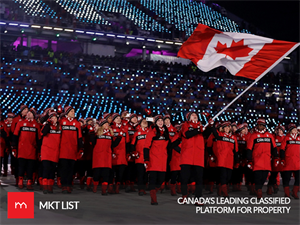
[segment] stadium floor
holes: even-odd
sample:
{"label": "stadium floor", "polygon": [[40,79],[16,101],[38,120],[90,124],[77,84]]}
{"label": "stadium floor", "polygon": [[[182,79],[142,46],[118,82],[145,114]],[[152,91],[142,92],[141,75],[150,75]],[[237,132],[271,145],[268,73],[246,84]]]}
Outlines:
{"label": "stadium floor", "polygon": [[[7,177],[2,177],[2,185],[0,189],[1,200],[0,213],[0,224],[299,224],[299,207],[300,201],[292,199],[289,205],[280,205],[291,207],[289,213],[281,214],[275,214],[271,213],[265,214],[246,214],[238,213],[230,214],[206,213],[204,214],[200,213],[196,214],[196,206],[192,205],[179,205],[176,200],[181,195],[171,196],[169,191],[165,191],[157,194],[157,198],[159,205],[155,206],[150,205],[149,190],[146,196],[138,196],[137,192],[126,193],[122,188],[120,194],[101,196],[101,187],[98,187],[98,191],[96,194],[79,188],[79,184],[75,182],[73,194],[62,194],[60,189],[54,185],[54,194],[43,194],[38,185],[34,185],[34,200],[35,204],[34,213],[34,219],[7,219],[7,192],[27,192],[26,189],[21,190],[13,186],[14,182],[14,178],[10,175]],[[48,201],[80,201],[77,210],[53,210],[39,209],[39,202],[43,202]],[[230,197],[250,197],[246,191],[246,187],[242,186],[242,192],[229,192]],[[215,189],[213,194],[208,194],[204,190],[203,197],[217,197]],[[283,197],[282,185],[279,192],[272,197]],[[263,198],[268,196],[265,194],[266,186],[263,187]],[[202,207],[218,206],[216,205],[206,205]],[[259,205],[262,206],[278,206],[276,205]],[[238,205],[227,205],[231,207]]]}

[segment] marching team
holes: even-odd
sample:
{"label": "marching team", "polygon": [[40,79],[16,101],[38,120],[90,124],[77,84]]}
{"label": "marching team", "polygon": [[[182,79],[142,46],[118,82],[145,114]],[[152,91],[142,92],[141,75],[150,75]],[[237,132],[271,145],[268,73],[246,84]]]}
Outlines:
{"label": "marching team", "polygon": [[[183,202],[190,193],[201,198],[204,184],[209,193],[213,193],[213,188],[216,183],[218,196],[228,197],[229,183],[233,187],[232,191],[241,191],[241,185],[244,179],[250,194],[262,198],[262,186],[268,180],[267,194],[278,193],[281,174],[285,197],[298,198],[300,171],[300,133],[295,124],[289,124],[286,131],[284,126],[278,125],[275,130],[275,134],[269,133],[266,129],[266,120],[259,118],[255,128],[248,130],[247,123],[238,124],[227,121],[221,122],[215,122],[210,118],[207,127],[203,127],[196,112],[187,112],[186,121],[173,127],[170,115],[157,115],[151,118],[151,122],[141,116],[124,111],[121,115],[105,113],[99,121],[89,118],[76,120],[74,108],[70,106],[53,108],[48,108],[38,118],[36,110],[21,104],[19,116],[9,112],[6,119],[1,118],[1,170],[3,159],[4,171],[3,176],[7,176],[7,159],[11,154],[11,169],[16,179],[16,184],[21,190],[26,182],[27,190],[33,190],[33,183],[38,182],[44,193],[53,193],[53,186],[55,182],[62,189],[62,193],[72,193],[75,175],[80,181],[80,187],[96,193],[98,188],[101,184],[102,195],[113,194],[118,194],[125,184],[125,192],[134,192],[136,183],[138,188],[138,195],[143,196],[149,189],[152,205],[157,205],[157,192],[169,188],[172,196],[182,194]],[[289,184],[293,175],[294,183],[291,194]]]}

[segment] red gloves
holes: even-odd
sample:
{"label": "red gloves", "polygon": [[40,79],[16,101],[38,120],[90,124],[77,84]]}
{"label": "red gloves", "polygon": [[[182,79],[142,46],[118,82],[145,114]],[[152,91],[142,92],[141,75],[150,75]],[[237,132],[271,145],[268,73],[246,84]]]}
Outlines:
{"label": "red gloves", "polygon": [[134,151],[132,154],[132,157],[135,157],[137,160],[139,157],[139,156],[138,152]]}
{"label": "red gloves", "polygon": [[126,154],[127,161],[131,161],[132,159],[132,158],[131,154],[126,153],[128,154]]}
{"label": "red gloves", "polygon": [[238,169],[240,165],[240,163],[235,163],[234,166],[235,169]]}
{"label": "red gloves", "polygon": [[210,167],[216,167],[216,157],[214,155],[210,155],[208,159],[209,168]]}
{"label": "red gloves", "polygon": [[77,155],[77,159],[83,158],[81,157],[84,155],[84,151],[82,150],[80,150]]}
{"label": "red gloves", "polygon": [[250,161],[247,163],[247,167],[251,170],[253,169],[253,165],[252,161]]}
{"label": "red gloves", "polygon": [[145,107],[145,112],[149,117],[151,114],[151,110],[146,108]]}
{"label": "red gloves", "polygon": [[112,153],[112,158],[114,159],[118,158],[117,157],[115,153]]}
{"label": "red gloves", "polygon": [[285,165],[285,160],[283,159],[281,159],[280,164],[283,168]]}
{"label": "red gloves", "polygon": [[60,114],[63,112],[62,106],[60,104],[57,108],[57,113]]}
{"label": "red gloves", "polygon": [[212,126],[213,126],[214,122],[214,120],[212,118],[208,120],[209,125]]}
{"label": "red gloves", "polygon": [[149,161],[145,161],[144,164],[144,165],[147,170],[150,166],[150,162]]}
{"label": "red gloves", "polygon": [[274,160],[273,158],[273,167],[275,167],[275,168],[279,166],[280,162],[279,158],[275,158]]}

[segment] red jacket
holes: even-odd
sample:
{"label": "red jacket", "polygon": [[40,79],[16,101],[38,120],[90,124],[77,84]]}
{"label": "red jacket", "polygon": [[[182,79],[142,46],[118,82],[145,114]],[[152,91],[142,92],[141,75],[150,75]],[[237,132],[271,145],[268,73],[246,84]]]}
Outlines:
{"label": "red jacket", "polygon": [[254,131],[249,138],[247,144],[247,149],[251,151],[252,155],[253,165],[253,171],[260,170],[264,170],[271,171],[271,151],[276,148],[275,139],[274,141],[273,135],[268,132],[262,133],[261,133]]}
{"label": "red jacket", "polygon": [[146,138],[144,148],[144,160],[147,161],[148,159],[150,164],[146,171],[153,171],[166,172],[167,168],[167,157],[168,155],[167,148],[169,141],[169,135],[166,127],[164,126],[165,131],[164,132],[164,133],[161,132],[157,134],[156,126],[155,126],[151,129],[150,129],[146,136]]}
{"label": "red jacket", "polygon": [[[4,152],[5,152],[8,147],[9,149],[9,144],[8,139],[9,133],[6,123],[4,121],[0,121],[0,133],[1,131],[0,136],[0,157],[4,157]],[[2,160],[1,158],[0,160]]]}
{"label": "red jacket", "polygon": [[223,167],[231,169],[233,169],[236,154],[238,151],[238,145],[237,140],[235,136],[231,134],[226,134],[225,132],[221,132],[217,131],[217,134],[214,135],[216,140],[216,146],[213,150],[215,155],[217,159],[216,161],[217,167]]}
{"label": "red jacket", "polygon": [[[185,122],[182,126],[181,131],[182,135],[181,152],[180,164],[183,165],[185,164],[190,165],[194,165],[204,167],[204,149],[205,151],[204,139],[202,133],[197,132],[199,125],[192,122]],[[187,132],[194,132],[195,135],[189,138],[187,136]]]}
{"label": "red jacket", "polygon": [[[173,149],[172,152],[172,157],[170,163],[169,162],[170,167],[170,171],[177,171],[181,170],[180,163],[180,153]],[[174,134],[171,140],[173,142],[179,139],[181,139],[181,133],[175,132],[175,130],[174,129]],[[181,143],[177,146],[181,149],[182,145]],[[170,136],[172,135],[169,132]],[[173,130],[170,131],[173,132]]]}
{"label": "red jacket", "polygon": [[239,133],[239,134],[236,135],[236,137],[238,145],[239,154],[242,160],[246,159],[247,149],[247,142],[251,134],[249,133],[248,133],[245,135],[243,135]]}
{"label": "red jacket", "polygon": [[[113,129],[114,135],[115,137],[119,136],[123,136],[121,140],[117,147],[113,148],[115,149],[113,150],[117,157],[112,160],[112,165],[128,165],[127,159],[126,156],[126,143],[129,143],[129,137],[127,129],[127,127],[126,127],[121,124],[120,125],[122,126],[118,126],[118,125],[114,123],[111,128]],[[122,135],[121,134],[122,132]]]}
{"label": "red jacket", "polygon": [[46,160],[50,161],[55,162],[57,163],[59,158],[59,150],[61,138],[61,128],[60,126],[58,130],[54,125],[47,123],[42,127],[41,132],[43,137],[41,149],[41,160]]}
{"label": "red jacket", "polygon": [[281,149],[284,151],[285,155],[285,165],[286,166],[282,167],[282,171],[293,171],[300,170],[300,136],[293,138],[289,133],[284,139],[281,145]]}
{"label": "red jacket", "polygon": [[96,143],[93,149],[92,168],[112,168],[112,142],[114,138],[111,134],[109,130],[108,131],[104,131],[104,133],[100,136],[96,135],[95,137],[96,139]]}
{"label": "red jacket", "polygon": [[140,127],[134,134],[132,139],[131,144],[134,148],[136,152],[139,156],[139,158],[135,158],[135,163],[144,163],[144,153],[143,151],[145,143],[146,137],[147,134],[149,129],[147,128],[144,129]]}
{"label": "red jacket", "polygon": [[169,127],[167,127],[169,132],[170,137],[173,138],[177,132],[177,129],[172,126],[172,125],[171,123]]}
{"label": "red jacket", "polygon": [[12,120],[10,123],[7,119],[4,121],[7,127],[8,135],[9,137],[11,130]]}
{"label": "red jacket", "polygon": [[135,133],[139,128],[139,126],[137,123],[135,126],[130,122],[128,122],[127,125],[128,132],[130,141],[130,144],[132,140]]}
{"label": "red jacket", "polygon": [[[277,151],[278,155],[280,154],[281,146],[282,143],[285,138],[285,135],[280,136],[276,135],[274,135],[275,142],[277,147]],[[276,167],[273,166],[273,163],[272,165],[272,171],[274,172],[278,172],[282,171],[282,166],[280,165]]]}
{"label": "red jacket", "polygon": [[18,122],[24,120],[25,118],[26,117],[22,117],[19,115],[14,118],[13,119],[11,125],[11,133],[13,134],[15,129]]}
{"label": "red jacket", "polygon": [[82,148],[82,138],[81,127],[80,123],[75,119],[76,118],[70,119],[66,117],[64,117],[59,121],[62,131],[59,154],[59,158],[76,160],[77,158],[77,154],[79,149]]}
{"label": "red jacket", "polygon": [[18,122],[14,130],[14,132],[15,140],[18,136],[18,148],[17,157],[20,158],[36,160],[37,158],[37,150],[40,138],[41,138],[40,127],[40,125],[35,121],[37,120],[31,120],[25,119]]}

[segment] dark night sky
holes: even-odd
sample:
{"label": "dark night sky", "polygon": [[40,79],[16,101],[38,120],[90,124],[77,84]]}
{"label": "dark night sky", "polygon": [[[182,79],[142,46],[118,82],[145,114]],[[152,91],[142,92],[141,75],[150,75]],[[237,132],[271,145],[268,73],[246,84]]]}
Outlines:
{"label": "dark night sky", "polygon": [[239,17],[252,24],[261,30],[270,35],[269,37],[280,40],[299,42],[300,41],[299,36],[299,1],[292,0],[280,1],[244,1],[240,0],[230,1],[223,0],[219,1],[210,1],[218,4]]}

